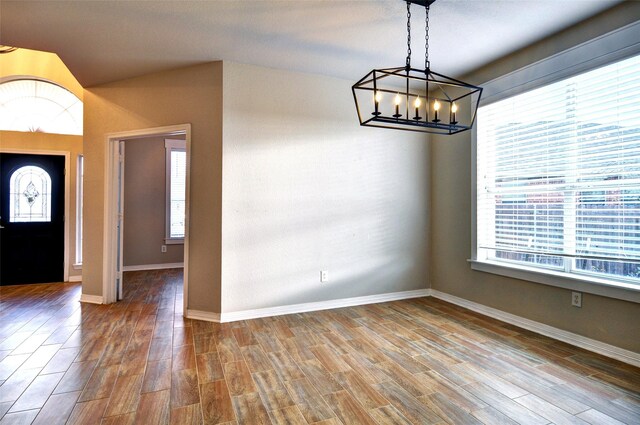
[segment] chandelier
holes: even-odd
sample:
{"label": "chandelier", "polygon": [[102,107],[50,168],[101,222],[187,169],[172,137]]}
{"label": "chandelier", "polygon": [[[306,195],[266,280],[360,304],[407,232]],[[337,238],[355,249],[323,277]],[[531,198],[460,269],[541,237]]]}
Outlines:
{"label": "chandelier", "polygon": [[[474,124],[482,88],[458,80],[432,71],[430,66],[428,50],[429,46],[429,8],[436,0],[401,0],[407,3],[407,54],[405,66],[393,68],[374,69],[352,86],[352,90],[360,124],[366,126],[451,135],[471,129]],[[411,3],[424,7],[426,11],[425,24],[425,55],[424,70],[411,67]]]}

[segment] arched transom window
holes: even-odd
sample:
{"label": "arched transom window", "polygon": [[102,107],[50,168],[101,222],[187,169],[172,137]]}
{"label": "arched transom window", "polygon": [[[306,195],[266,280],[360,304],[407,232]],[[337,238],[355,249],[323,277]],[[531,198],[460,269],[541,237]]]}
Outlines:
{"label": "arched transom window", "polygon": [[31,79],[21,79],[0,83],[0,130],[50,133],[76,135],[83,135],[83,105],[81,100],[69,91],[55,84],[49,82]]}
{"label": "arched transom window", "polygon": [[49,174],[43,169],[39,167],[30,165],[19,168],[10,177],[10,207],[9,211],[10,217],[10,222],[51,222],[51,179]]}

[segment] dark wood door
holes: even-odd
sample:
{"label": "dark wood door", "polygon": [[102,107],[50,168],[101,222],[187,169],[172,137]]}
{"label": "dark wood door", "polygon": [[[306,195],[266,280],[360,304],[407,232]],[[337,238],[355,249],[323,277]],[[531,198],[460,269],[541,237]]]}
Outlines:
{"label": "dark wood door", "polygon": [[64,277],[64,174],[65,156],[0,153],[0,231],[0,285],[54,282],[62,282]]}

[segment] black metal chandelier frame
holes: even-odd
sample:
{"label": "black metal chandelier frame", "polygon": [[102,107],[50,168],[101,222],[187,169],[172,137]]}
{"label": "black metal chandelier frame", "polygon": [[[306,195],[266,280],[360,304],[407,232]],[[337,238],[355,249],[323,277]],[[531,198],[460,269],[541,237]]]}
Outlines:
{"label": "black metal chandelier frame", "polygon": [[[429,43],[429,8],[436,0],[401,0],[407,3],[407,56],[405,66],[390,68],[374,69],[352,86],[352,90],[360,124],[366,126],[451,135],[470,130],[474,124],[482,88],[432,71],[430,65],[428,53]],[[426,7],[425,27],[425,69],[419,69],[411,67],[411,3]],[[384,94],[395,95],[395,114],[381,112],[381,99]],[[371,113],[361,111],[361,103],[366,104]],[[469,100],[470,109],[463,111],[458,105],[466,107]],[[392,80],[395,81],[393,85],[386,84]],[[399,106],[403,103],[402,110]],[[419,115],[424,114],[424,118]]]}

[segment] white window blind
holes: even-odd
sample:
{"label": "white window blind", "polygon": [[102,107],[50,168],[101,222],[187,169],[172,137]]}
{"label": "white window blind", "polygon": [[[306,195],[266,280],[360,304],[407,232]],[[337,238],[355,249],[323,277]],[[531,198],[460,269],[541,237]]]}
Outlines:
{"label": "white window blind", "polygon": [[186,165],[186,154],[184,150],[174,150],[171,151],[171,175],[170,190],[171,194],[170,203],[170,238],[184,238],[185,201]]}
{"label": "white window blind", "polygon": [[640,283],[640,55],[479,108],[478,116],[477,159],[477,259],[518,263],[568,272],[593,274]]}
{"label": "white window blind", "polygon": [[82,265],[82,252],[83,234],[82,230],[83,212],[83,190],[84,168],[84,160],[83,155],[78,155],[77,164],[77,170],[76,177],[77,181],[76,190],[76,265]]}
{"label": "white window blind", "polygon": [[186,180],[186,148],[184,140],[177,140],[165,139],[166,159],[166,238],[165,236],[166,243],[181,243],[185,235]]}

